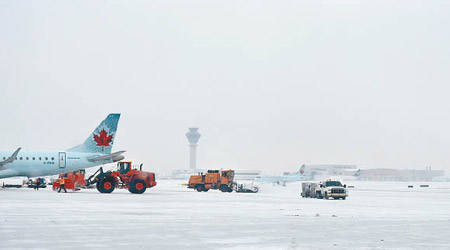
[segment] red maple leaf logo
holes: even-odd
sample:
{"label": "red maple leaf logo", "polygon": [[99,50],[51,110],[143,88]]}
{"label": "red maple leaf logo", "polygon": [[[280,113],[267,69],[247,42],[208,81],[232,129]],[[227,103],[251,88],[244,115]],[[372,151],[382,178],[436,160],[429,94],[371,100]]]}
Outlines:
{"label": "red maple leaf logo", "polygon": [[113,134],[109,135],[107,135],[107,133],[104,129],[100,131],[99,135],[94,134],[94,139],[97,144],[97,146],[110,146],[111,141],[112,143]]}

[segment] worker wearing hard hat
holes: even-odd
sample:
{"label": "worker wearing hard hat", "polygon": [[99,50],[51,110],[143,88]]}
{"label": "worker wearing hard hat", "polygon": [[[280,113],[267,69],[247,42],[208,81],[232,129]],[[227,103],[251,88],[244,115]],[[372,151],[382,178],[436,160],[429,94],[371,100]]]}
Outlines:
{"label": "worker wearing hard hat", "polygon": [[60,180],[60,186],[58,192],[59,194],[61,191],[61,189],[64,189],[65,193],[67,193],[67,191],[65,187],[65,180],[63,176]]}

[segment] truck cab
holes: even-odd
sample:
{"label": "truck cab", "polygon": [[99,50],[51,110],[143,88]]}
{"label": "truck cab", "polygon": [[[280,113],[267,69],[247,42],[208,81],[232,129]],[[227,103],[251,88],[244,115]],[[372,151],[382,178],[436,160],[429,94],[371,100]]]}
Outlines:
{"label": "truck cab", "polygon": [[318,193],[318,197],[322,198],[329,199],[330,197],[336,199],[343,199],[345,200],[348,195],[345,183],[344,186],[340,181],[329,179],[325,181],[320,183],[320,187],[317,191]]}
{"label": "truck cab", "polygon": [[220,173],[222,174],[221,178],[222,176],[222,181],[220,182],[225,183],[230,183],[234,181],[234,170],[224,170]]}

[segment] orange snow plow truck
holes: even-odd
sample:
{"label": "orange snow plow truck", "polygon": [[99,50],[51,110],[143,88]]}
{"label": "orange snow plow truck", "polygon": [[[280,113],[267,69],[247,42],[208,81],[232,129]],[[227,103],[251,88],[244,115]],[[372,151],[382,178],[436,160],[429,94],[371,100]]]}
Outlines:
{"label": "orange snow plow truck", "polygon": [[201,173],[194,175],[190,176],[189,182],[187,186],[190,188],[196,189],[199,193],[203,191],[206,192],[210,189],[218,189],[223,192],[232,192],[236,185],[234,181],[234,170],[225,170],[221,171],[217,170],[208,170],[206,174]]}

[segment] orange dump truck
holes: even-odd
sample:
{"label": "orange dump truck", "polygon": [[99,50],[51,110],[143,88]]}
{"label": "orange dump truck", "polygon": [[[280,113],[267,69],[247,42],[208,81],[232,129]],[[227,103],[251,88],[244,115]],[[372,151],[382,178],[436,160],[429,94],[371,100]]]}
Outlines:
{"label": "orange dump truck", "polygon": [[210,189],[218,189],[223,192],[232,192],[236,185],[234,181],[234,170],[225,170],[221,171],[217,170],[208,170],[206,174],[201,173],[194,175],[190,176],[189,182],[187,186],[190,188],[196,189],[199,193],[203,191],[206,192]]}
{"label": "orange dump truck", "polygon": [[64,174],[60,174],[57,180],[54,181],[52,186],[55,191],[60,188],[60,180],[64,178],[65,184],[65,188],[67,189],[71,189],[75,191],[80,189],[82,187],[86,187],[85,175],[85,171],[86,170],[82,169],[77,171],[69,172]]}

